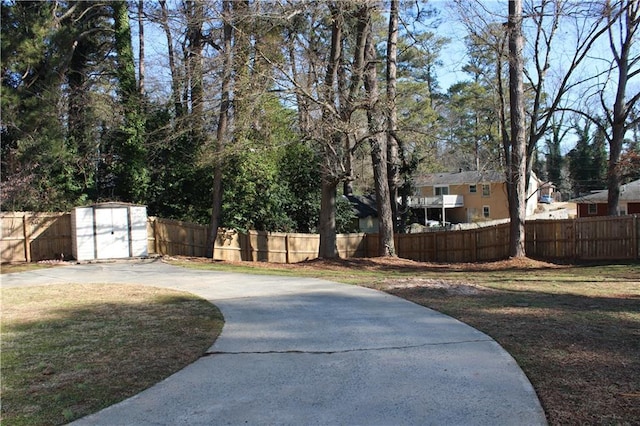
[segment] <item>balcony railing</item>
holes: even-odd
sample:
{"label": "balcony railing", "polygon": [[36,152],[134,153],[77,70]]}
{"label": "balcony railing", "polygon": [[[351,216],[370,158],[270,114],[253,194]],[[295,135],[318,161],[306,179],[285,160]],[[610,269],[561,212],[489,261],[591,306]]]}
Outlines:
{"label": "balcony railing", "polygon": [[464,196],[460,195],[439,195],[441,196],[429,197],[410,197],[408,201],[409,207],[416,208],[445,208],[464,207]]}

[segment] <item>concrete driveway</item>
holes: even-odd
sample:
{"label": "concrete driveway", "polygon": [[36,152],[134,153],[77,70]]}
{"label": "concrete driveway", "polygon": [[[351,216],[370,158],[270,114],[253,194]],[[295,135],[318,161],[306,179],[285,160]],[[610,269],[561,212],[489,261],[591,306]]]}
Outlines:
{"label": "concrete driveway", "polygon": [[544,414],[531,384],[510,355],[488,336],[454,319],[404,300],[374,290],[315,279],[249,275],[183,269],[153,260],[76,265],[1,276],[3,287],[72,283],[133,283],[184,290],[205,298],[219,307],[226,321],[222,334],[203,357],[165,380],[135,396],[73,423],[79,425],[209,425],[220,424],[357,425],[546,425]]}

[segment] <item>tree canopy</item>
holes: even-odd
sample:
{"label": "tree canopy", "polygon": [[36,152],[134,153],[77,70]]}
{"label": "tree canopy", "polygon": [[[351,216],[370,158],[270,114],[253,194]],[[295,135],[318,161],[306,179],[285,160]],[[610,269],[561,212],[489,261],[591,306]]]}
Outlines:
{"label": "tree canopy", "polygon": [[[510,73],[508,10],[506,2],[455,1],[446,9],[425,1],[356,1],[224,0],[139,2],[135,7],[123,0],[101,2],[52,0],[45,2],[1,1],[2,46],[1,205],[3,210],[67,210],[74,206],[105,200],[146,204],[152,215],[242,229],[321,232],[324,257],[336,256],[334,233],[350,228],[353,213],[341,195],[377,195],[385,254],[393,254],[393,232],[402,231],[409,220],[406,203],[417,175],[428,171],[499,170],[512,182],[515,141]],[[638,1],[604,0],[583,3],[554,0],[523,0],[522,29],[522,92],[525,175],[533,172],[557,185],[565,198],[607,187],[611,193],[610,214],[617,214],[616,187],[638,177],[639,94]],[[452,61],[452,45],[462,39],[466,53]],[[454,81],[446,76],[454,63],[458,74]]]}

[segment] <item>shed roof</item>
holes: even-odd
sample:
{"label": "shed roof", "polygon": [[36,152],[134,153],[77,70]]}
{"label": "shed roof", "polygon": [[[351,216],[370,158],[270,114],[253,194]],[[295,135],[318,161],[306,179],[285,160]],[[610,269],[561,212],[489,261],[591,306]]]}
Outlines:
{"label": "shed roof", "polygon": [[360,196],[350,195],[346,195],[345,198],[351,203],[358,218],[374,217],[378,217],[377,208],[377,204],[375,196],[371,195]]}
{"label": "shed roof", "polygon": [[80,206],[78,207],[85,208],[111,208],[132,207],[147,207],[144,205],[136,204],[132,203],[116,201],[108,201],[106,202],[99,202],[88,205]]}

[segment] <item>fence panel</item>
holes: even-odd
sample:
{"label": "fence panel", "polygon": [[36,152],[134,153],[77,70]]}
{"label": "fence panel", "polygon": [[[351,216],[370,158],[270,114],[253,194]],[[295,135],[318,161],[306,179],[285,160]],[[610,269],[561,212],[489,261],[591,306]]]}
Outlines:
{"label": "fence panel", "polygon": [[434,261],[436,258],[436,236],[437,232],[423,232],[425,233],[405,234],[398,234],[396,240],[398,254],[400,257],[423,262]]}
{"label": "fence panel", "polygon": [[501,224],[483,228],[475,229],[476,235],[475,233],[476,254],[475,261],[481,261],[479,262],[499,260],[507,258],[509,255],[509,242],[510,234],[509,223],[505,224]]}
{"label": "fence panel", "polygon": [[573,259],[577,256],[575,251],[576,245],[575,225],[576,221],[571,219],[566,219],[562,220],[542,220],[530,221],[526,223],[526,233],[525,237],[527,254],[532,257],[550,259]]}
{"label": "fence panel", "polygon": [[248,231],[246,240],[247,246],[245,250],[248,256],[245,260],[252,261],[282,263],[286,263],[287,258],[286,245],[286,234],[282,233],[271,233],[260,231]]}
{"label": "fence panel", "polygon": [[1,216],[2,236],[1,246],[2,262],[29,262],[33,261],[70,259],[72,255],[71,236],[71,222],[69,213],[44,213],[22,212],[3,212]]}
{"label": "fence panel", "polygon": [[15,213],[2,213],[1,222],[1,250],[2,262],[6,262],[10,261],[17,262],[25,262],[30,261],[30,252],[27,246],[25,236],[25,214]]}
{"label": "fence panel", "polygon": [[611,217],[604,220],[597,218],[583,218],[576,220],[576,253],[578,258],[584,260],[614,260],[637,259],[637,216],[623,216],[619,217]]}
{"label": "fence panel", "polygon": [[152,227],[154,234],[154,249],[153,253],[161,255],[179,255],[199,257],[205,256],[206,250],[207,226],[174,220],[170,220],[157,218],[153,218],[154,225]]}
{"label": "fence panel", "polygon": [[[246,235],[239,233],[235,230],[219,229],[217,234],[217,238],[214,247],[214,252],[213,257],[215,260],[232,261],[238,261],[245,260],[246,256],[243,253],[243,248],[245,245]],[[203,231],[204,233],[208,232],[208,227],[204,227]]]}
{"label": "fence panel", "polygon": [[[367,246],[366,234],[361,233],[353,234],[338,234],[336,237],[338,251],[340,258],[363,257],[367,257]],[[315,248],[315,257],[317,257],[319,242],[319,236],[318,239],[318,243]]]}
{"label": "fence panel", "polygon": [[37,261],[51,259],[68,259],[72,257],[72,240],[71,217],[67,212],[63,214],[38,214],[31,217],[29,221],[30,231],[30,237],[27,238],[31,245],[31,261]]}
{"label": "fence panel", "polygon": [[475,254],[476,230],[466,230],[453,232],[449,231],[441,232],[436,232],[436,260],[440,262],[472,262],[475,258]]}
{"label": "fence panel", "polygon": [[287,235],[286,243],[287,257],[287,263],[295,263],[303,261],[310,260],[317,258],[319,243],[319,235],[315,234],[292,233]]}

